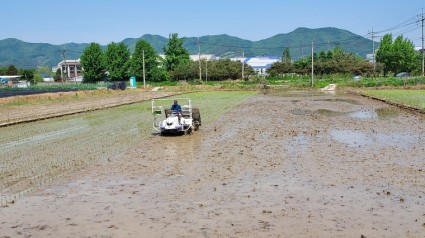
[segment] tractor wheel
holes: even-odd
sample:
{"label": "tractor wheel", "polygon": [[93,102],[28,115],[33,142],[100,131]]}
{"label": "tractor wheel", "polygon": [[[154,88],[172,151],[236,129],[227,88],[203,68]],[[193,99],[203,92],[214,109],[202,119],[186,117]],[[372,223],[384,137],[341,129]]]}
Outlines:
{"label": "tractor wheel", "polygon": [[198,108],[192,108],[192,118],[195,123],[195,130],[199,129],[197,127],[201,126],[201,116]]}
{"label": "tractor wheel", "polygon": [[171,109],[165,109],[165,117],[168,118],[168,115],[172,114],[171,113]]}

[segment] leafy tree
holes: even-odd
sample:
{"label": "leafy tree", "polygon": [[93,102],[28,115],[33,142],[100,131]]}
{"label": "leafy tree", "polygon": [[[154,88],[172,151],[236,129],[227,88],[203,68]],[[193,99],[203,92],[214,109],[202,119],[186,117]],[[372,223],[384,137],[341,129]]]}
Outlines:
{"label": "leafy tree", "polygon": [[[335,74],[354,75],[371,75],[373,72],[373,65],[360,58],[354,54],[345,52],[341,47],[336,47],[334,50],[328,51],[315,52],[313,56],[314,58],[314,73],[319,76]],[[284,63],[278,62],[272,65],[272,67],[267,71],[273,76],[285,73],[288,73],[287,69],[292,71],[288,72],[293,72],[300,74],[307,74],[311,72],[311,56],[309,57],[302,58],[296,61],[291,65],[293,67],[284,67]]]}
{"label": "leafy tree", "polygon": [[290,53],[289,48],[285,48],[285,50],[284,50],[282,55],[282,59],[281,61],[285,63],[291,63],[291,57]]}
{"label": "leafy tree", "polygon": [[18,74],[18,70],[16,66],[12,65],[10,65],[7,70],[6,74],[9,75],[16,75]]}
{"label": "leafy tree", "polygon": [[31,84],[36,84],[40,82],[43,82],[43,77],[40,75],[38,74],[34,76],[33,79],[30,80]]}
{"label": "leafy tree", "polygon": [[377,62],[382,63],[384,67],[384,75],[386,75],[390,72],[396,74],[400,72],[412,72],[420,66],[417,63],[419,54],[415,51],[413,43],[409,40],[402,37],[404,36],[398,36],[393,42],[391,34],[386,34],[382,39],[379,47],[376,53],[376,58]]}
{"label": "leafy tree", "polygon": [[292,64],[293,63],[287,62],[274,62],[268,70],[267,68],[267,73],[271,75],[272,76],[276,76],[287,73],[292,73],[294,72],[294,68]]}
{"label": "leafy tree", "polygon": [[169,72],[174,70],[182,64],[184,64],[188,63],[190,59],[189,56],[188,50],[183,47],[183,39],[179,38],[177,33],[174,33],[169,35],[169,40],[166,46],[165,45],[163,49],[165,56],[166,68]]}
{"label": "leafy tree", "polygon": [[139,81],[143,79],[143,55],[144,53],[145,69],[145,75],[147,80],[152,81],[163,81],[167,79],[167,74],[164,68],[160,66],[161,61],[159,56],[154,49],[150,44],[150,43],[145,40],[140,40],[136,42],[135,51],[132,56],[130,62],[130,76],[136,76],[136,79]]}
{"label": "leafy tree", "polygon": [[[103,53],[100,44],[96,43],[92,43],[87,47],[85,48],[81,57],[80,56],[81,65],[84,71],[83,70],[84,78],[84,82],[96,82],[102,80],[103,76],[103,69],[102,61]],[[58,70],[57,72],[56,76],[57,74],[58,76]]]}
{"label": "leafy tree", "polygon": [[20,75],[22,75],[21,78],[27,81],[31,81],[34,77],[34,69],[23,69],[25,70],[21,70]]}
{"label": "leafy tree", "polygon": [[181,63],[178,65],[176,67],[173,71],[170,72],[170,76],[175,80],[190,80],[196,78],[198,78],[199,71],[199,67],[197,63],[198,62],[191,61],[189,61],[185,63]]}
{"label": "leafy tree", "polygon": [[394,60],[394,73],[405,72],[410,72],[414,71],[415,68],[417,68],[417,59],[418,55],[415,49],[413,42],[407,39],[403,39],[403,36],[398,36],[395,40],[393,46],[393,53],[395,53],[396,54],[398,58]]}
{"label": "leafy tree", "polygon": [[59,67],[56,71],[54,78],[55,81],[61,81],[62,79],[61,70]]}
{"label": "leafy tree", "polygon": [[44,75],[43,74],[45,75],[52,76],[52,72],[48,67],[44,66],[40,66],[38,67],[37,68],[36,73],[40,75]]}
{"label": "leafy tree", "polygon": [[107,48],[104,54],[104,65],[106,69],[109,73],[110,80],[115,81],[123,80],[128,78],[129,76],[130,56],[130,52],[127,46],[123,42],[117,44],[113,42],[108,44]]}
{"label": "leafy tree", "polygon": [[[241,69],[242,65],[241,61],[232,61],[229,59],[219,59],[221,60],[208,61],[208,81],[214,81],[232,79],[240,79],[242,75]],[[199,79],[199,63],[191,60],[188,63],[179,65],[175,70],[170,73],[171,77],[177,80],[184,80]],[[244,71],[245,76],[252,75],[254,74],[254,70],[249,65],[245,65]],[[206,65],[206,61],[201,59],[201,65],[204,66]],[[205,76],[203,74],[203,79]],[[202,71],[205,72],[205,70]]]}
{"label": "leafy tree", "polygon": [[385,77],[390,70],[391,72],[392,44],[392,34],[385,34],[381,40],[379,47],[376,52],[376,61],[383,64],[384,65],[383,72],[384,70],[384,75]]}

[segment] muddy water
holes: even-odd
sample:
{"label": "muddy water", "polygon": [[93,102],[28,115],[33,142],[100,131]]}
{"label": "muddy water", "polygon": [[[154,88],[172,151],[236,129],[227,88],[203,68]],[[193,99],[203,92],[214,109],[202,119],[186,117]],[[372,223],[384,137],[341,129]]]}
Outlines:
{"label": "muddy water", "polygon": [[[402,111],[384,117],[374,116],[353,116],[352,112],[386,110],[387,105],[356,96],[340,95],[335,96],[295,93],[295,96],[259,95],[251,97],[240,106],[223,115],[216,121],[205,125],[191,136],[165,137],[153,136],[139,141],[124,152],[110,157],[105,162],[96,164],[32,193],[1,209],[0,234],[15,237],[23,236],[124,237],[189,237],[359,237],[422,237],[425,233],[425,181],[424,118]],[[316,113],[324,110],[331,111],[337,114]]]}

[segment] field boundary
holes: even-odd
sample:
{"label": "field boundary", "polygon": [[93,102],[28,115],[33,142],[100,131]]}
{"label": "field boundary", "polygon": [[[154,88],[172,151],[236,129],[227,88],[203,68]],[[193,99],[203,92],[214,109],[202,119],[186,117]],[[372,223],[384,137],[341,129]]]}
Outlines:
{"label": "field boundary", "polygon": [[123,106],[146,101],[153,99],[162,98],[183,94],[185,92],[168,92],[164,94],[166,95],[153,96],[149,98],[133,100],[122,102],[111,104],[103,105],[92,107],[86,108],[88,107],[76,109],[71,111],[62,111],[39,115],[10,119],[10,121],[4,121],[0,122],[0,127],[6,127],[19,124],[27,123],[44,120],[72,115],[91,112],[95,111]]}
{"label": "field boundary", "polygon": [[404,104],[391,101],[374,96],[368,95],[364,93],[361,93],[361,92],[348,89],[347,92],[352,94],[368,98],[375,100],[380,101],[393,106],[416,113],[425,114],[425,109],[418,108],[413,106],[406,105]]}

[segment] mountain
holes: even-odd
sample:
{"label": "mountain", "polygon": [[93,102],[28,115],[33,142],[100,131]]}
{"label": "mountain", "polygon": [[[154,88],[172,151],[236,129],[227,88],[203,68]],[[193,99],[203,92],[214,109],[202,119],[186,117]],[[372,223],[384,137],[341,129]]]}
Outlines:
{"label": "mountain", "polygon": [[[328,28],[311,29],[307,28],[299,28],[287,34],[279,34],[263,40],[257,41],[251,41],[224,34],[220,35],[211,35],[199,37],[185,37],[183,46],[192,54],[197,54],[199,47],[197,42],[200,42],[201,54],[214,54],[221,57],[241,57],[244,51],[245,57],[260,56],[266,55],[271,56],[280,56],[285,48],[289,48],[292,58],[296,60],[301,57],[310,55],[313,42],[315,52],[319,52],[322,50],[330,50],[338,46],[342,47],[345,51],[353,53],[363,58],[372,51],[372,41],[363,37],[342,29],[328,27]],[[51,67],[57,65],[64,57],[67,59],[76,59],[80,57],[85,47],[90,45],[86,43],[82,44],[71,43],[60,45],[55,45],[44,43],[30,43],[11,38],[0,40],[0,67],[5,67],[12,64],[19,68],[34,68],[38,66],[46,66]],[[143,39],[149,42],[158,53],[163,53],[163,48],[168,42],[168,38],[157,35],[146,34],[139,38],[129,38],[122,40],[133,53],[137,40]]]}

